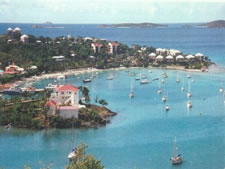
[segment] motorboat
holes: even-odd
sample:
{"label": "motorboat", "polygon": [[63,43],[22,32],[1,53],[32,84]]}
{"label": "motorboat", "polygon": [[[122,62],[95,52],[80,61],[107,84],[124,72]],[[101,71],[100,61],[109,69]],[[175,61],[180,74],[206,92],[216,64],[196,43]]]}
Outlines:
{"label": "motorboat", "polygon": [[156,78],[152,79],[152,81],[159,80],[159,77],[154,77]]}
{"label": "motorboat", "polygon": [[88,83],[92,81],[92,79],[88,78],[83,80],[84,83]]}
{"label": "motorboat", "polygon": [[105,79],[109,80],[113,80],[113,76],[109,76]]}
{"label": "motorboat", "polygon": [[148,84],[150,82],[146,79],[144,79],[140,81],[140,84]]}
{"label": "motorboat", "polygon": [[142,74],[141,77],[141,79],[146,79],[147,78],[146,75]]}
{"label": "motorboat", "polygon": [[163,80],[162,78],[161,83],[163,83],[164,85],[165,81],[164,78]]}
{"label": "motorboat", "polygon": [[59,75],[58,77],[57,75],[57,80],[65,80],[66,78],[66,76],[64,75]]}
{"label": "motorboat", "polygon": [[136,77],[135,80],[140,80],[140,77]]}

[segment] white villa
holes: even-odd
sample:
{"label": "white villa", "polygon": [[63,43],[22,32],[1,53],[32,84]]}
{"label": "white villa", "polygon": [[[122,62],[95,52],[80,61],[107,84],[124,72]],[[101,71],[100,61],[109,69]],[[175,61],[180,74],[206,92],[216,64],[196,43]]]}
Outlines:
{"label": "white villa", "polygon": [[52,115],[56,115],[56,111],[58,110],[59,116],[61,116],[63,118],[70,118],[75,117],[73,118],[78,118],[80,108],[84,107],[83,105],[79,105],[79,90],[77,87],[70,85],[57,85],[55,90],[51,95],[50,99],[49,100],[46,104],[47,107],[49,107],[48,115],[50,116]]}

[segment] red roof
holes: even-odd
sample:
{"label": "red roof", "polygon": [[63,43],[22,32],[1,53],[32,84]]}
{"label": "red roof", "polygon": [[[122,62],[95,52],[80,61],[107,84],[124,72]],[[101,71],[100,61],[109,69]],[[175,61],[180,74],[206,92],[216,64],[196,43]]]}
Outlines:
{"label": "red roof", "polygon": [[93,43],[95,46],[96,47],[103,47],[103,44],[99,43],[95,43],[97,42]]}
{"label": "red roof", "polygon": [[108,42],[113,46],[119,46],[120,44],[116,42]]}
{"label": "red roof", "polygon": [[56,91],[58,92],[69,91],[73,91],[77,92],[78,90],[78,88],[71,85],[65,85],[57,87]]}
{"label": "red roof", "polygon": [[48,107],[52,106],[56,106],[56,102],[52,100],[48,100],[50,101],[46,102],[45,106],[50,106]]}
{"label": "red roof", "polygon": [[60,105],[59,110],[76,110],[80,108],[77,106],[61,106]]}

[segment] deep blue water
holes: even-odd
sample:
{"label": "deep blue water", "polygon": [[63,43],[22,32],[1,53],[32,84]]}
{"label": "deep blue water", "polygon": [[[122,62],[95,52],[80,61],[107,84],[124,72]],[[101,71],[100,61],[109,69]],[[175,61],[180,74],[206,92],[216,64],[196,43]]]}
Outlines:
{"label": "deep blue water", "polygon": [[[159,81],[155,81],[147,85],[141,85],[124,71],[120,71],[107,71],[99,73],[92,83],[88,84],[91,93],[92,101],[96,96],[106,99],[109,103],[109,108],[119,114],[110,120],[113,122],[105,127],[97,129],[60,129],[37,131],[15,129],[8,131],[0,130],[0,166],[6,169],[23,168],[24,164],[29,164],[34,168],[40,168],[41,163],[48,164],[52,161],[54,169],[62,169],[67,163],[67,156],[73,146],[78,145],[81,141],[89,145],[88,152],[95,155],[97,159],[101,159],[104,166],[108,169],[165,169],[169,168],[194,169],[221,169],[225,167],[225,112],[224,97],[219,94],[219,87],[225,87],[225,77],[223,73],[191,73],[192,77],[190,80],[186,78],[187,72],[167,70],[168,78],[163,86]],[[200,52],[210,56],[211,59],[221,66],[225,66],[225,29],[189,28],[180,28],[179,26],[173,25],[168,28],[146,29],[132,29],[98,28],[97,25],[65,25],[66,29],[34,29],[28,24],[12,24],[11,27],[19,26],[24,33],[29,34],[48,36],[52,37],[70,34],[74,36],[90,36],[120,41],[130,45],[135,43],[143,45],[150,45],[156,47],[174,48],[186,52],[195,53]],[[82,80],[92,74],[83,74],[79,80],[76,76],[70,76],[64,81],[55,81],[52,79],[36,82],[35,86],[41,88],[50,83],[66,83],[78,86],[83,85]],[[178,166],[171,166],[169,159],[172,156],[174,135],[177,139],[178,151],[184,154],[184,161],[182,165]],[[157,69],[153,69],[151,74],[145,69],[131,69],[138,74],[145,73],[149,79],[160,77],[164,70]],[[168,103],[170,107],[170,112],[164,112],[165,105],[161,100],[162,95],[158,95],[157,92],[159,85],[163,88],[164,94],[168,93]],[[186,105],[187,99],[186,94],[188,87],[188,81],[190,81],[192,96],[191,100],[194,108],[187,110]],[[132,80],[134,84],[135,99],[129,99],[128,97]],[[9,26],[8,24],[0,24],[0,33],[4,33]],[[106,80],[106,76],[118,74],[112,81]],[[175,83],[177,74],[181,80],[180,84]],[[186,92],[182,93],[180,89],[183,84]],[[72,135],[75,134],[75,140],[72,144]]]}

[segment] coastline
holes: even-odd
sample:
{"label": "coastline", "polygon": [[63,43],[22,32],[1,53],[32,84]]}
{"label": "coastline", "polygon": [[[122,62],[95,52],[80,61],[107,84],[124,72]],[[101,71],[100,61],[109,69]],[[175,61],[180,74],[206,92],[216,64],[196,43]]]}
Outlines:
{"label": "coastline", "polygon": [[[142,68],[140,67],[119,67],[117,68],[102,69],[92,68],[88,68],[74,69],[70,69],[66,71],[62,72],[58,72],[43,74],[39,76],[34,76],[27,78],[25,78],[19,81],[14,82],[13,85],[20,85],[24,82],[28,82],[32,81],[41,80],[52,78],[56,78],[61,75],[69,76],[74,75],[78,75],[86,73],[99,72],[114,70],[123,70],[131,68]],[[155,67],[149,66],[145,68],[149,68],[160,69],[162,70],[164,69],[171,70],[176,70],[188,72],[193,72],[204,73],[209,71],[210,69],[210,65],[208,68],[204,69],[187,69],[183,67],[185,66],[173,66],[159,67]],[[214,64],[212,64],[216,66],[218,65]]]}

